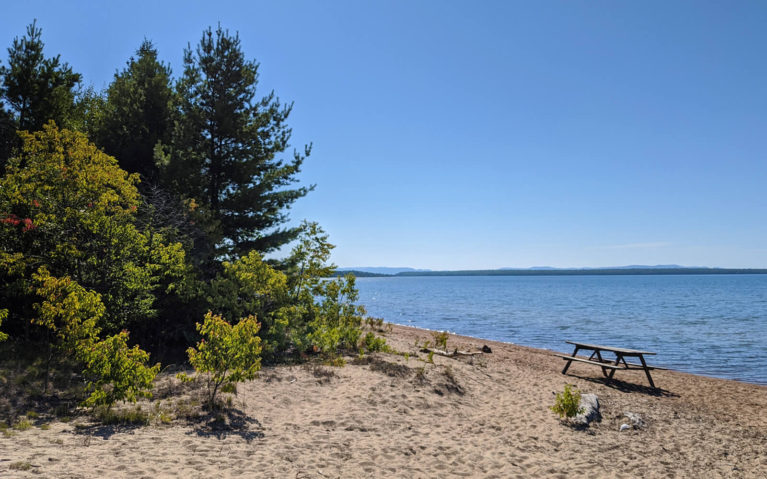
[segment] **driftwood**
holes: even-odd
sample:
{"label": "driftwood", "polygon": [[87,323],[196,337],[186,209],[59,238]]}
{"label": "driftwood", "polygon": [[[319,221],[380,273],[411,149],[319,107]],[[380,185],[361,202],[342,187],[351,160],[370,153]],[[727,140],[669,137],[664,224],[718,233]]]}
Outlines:
{"label": "driftwood", "polygon": [[430,352],[436,354],[447,357],[465,356],[469,356],[480,355],[484,353],[481,351],[476,352],[462,351],[455,350],[451,352],[437,349],[429,348],[422,348],[420,352],[428,353]]}

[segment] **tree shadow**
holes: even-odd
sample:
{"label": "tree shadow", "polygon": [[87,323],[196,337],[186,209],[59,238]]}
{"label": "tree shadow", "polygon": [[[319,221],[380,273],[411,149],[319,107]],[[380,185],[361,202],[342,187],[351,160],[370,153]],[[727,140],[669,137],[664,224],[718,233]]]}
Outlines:
{"label": "tree shadow", "polygon": [[265,437],[262,426],[258,420],[249,416],[239,409],[235,408],[220,409],[222,410],[211,411],[204,415],[199,416],[197,420],[193,422],[194,428],[187,434],[195,434],[200,437],[214,437],[220,440],[224,439],[230,435],[235,435],[240,437],[248,442]]}
{"label": "tree shadow", "polygon": [[94,424],[90,425],[78,425],[75,427],[74,434],[95,437],[99,437],[105,440],[109,439],[115,434],[129,432],[131,432],[146,426],[142,424],[125,424],[115,425]]}
{"label": "tree shadow", "polygon": [[679,397],[679,394],[661,388],[642,385],[628,382],[613,378],[580,376],[572,374],[571,375],[589,382],[601,384],[612,389],[627,393],[636,393],[659,397]]}

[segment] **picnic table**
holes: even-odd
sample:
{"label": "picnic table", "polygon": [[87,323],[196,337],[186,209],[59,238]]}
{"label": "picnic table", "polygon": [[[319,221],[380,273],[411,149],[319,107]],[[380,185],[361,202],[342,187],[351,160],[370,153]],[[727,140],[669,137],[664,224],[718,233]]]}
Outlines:
{"label": "picnic table", "polygon": [[[657,353],[647,351],[569,341],[564,341],[569,344],[574,345],[575,349],[571,355],[555,354],[560,357],[567,361],[567,362],[561,374],[565,374],[573,361],[589,364],[601,367],[604,376],[612,380],[616,370],[620,369],[627,370],[644,370],[650,385],[654,388],[656,387],[651,376],[650,371],[654,369],[666,369],[647,365],[644,355],[654,355]],[[590,357],[586,358],[577,356],[579,350],[592,351]],[[637,358],[641,364],[627,362],[625,358]],[[602,353],[609,353],[614,355],[614,359],[607,358],[603,357]]]}

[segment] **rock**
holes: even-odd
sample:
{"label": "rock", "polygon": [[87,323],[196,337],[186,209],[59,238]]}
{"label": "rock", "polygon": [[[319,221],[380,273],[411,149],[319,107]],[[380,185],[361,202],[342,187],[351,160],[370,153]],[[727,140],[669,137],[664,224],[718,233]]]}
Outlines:
{"label": "rock", "polygon": [[601,415],[599,411],[599,404],[597,395],[593,394],[582,394],[579,406],[583,409],[582,413],[576,416],[573,420],[574,425],[588,426],[593,421],[601,419]]}
{"label": "rock", "polygon": [[492,353],[492,349],[488,346],[487,345],[483,345],[482,350],[483,353]]}
{"label": "rock", "polygon": [[645,427],[645,423],[641,416],[635,413],[626,411],[622,415],[629,420],[634,429],[641,429]]}
{"label": "rock", "polygon": [[625,423],[620,425],[620,432],[626,431],[632,427]]}

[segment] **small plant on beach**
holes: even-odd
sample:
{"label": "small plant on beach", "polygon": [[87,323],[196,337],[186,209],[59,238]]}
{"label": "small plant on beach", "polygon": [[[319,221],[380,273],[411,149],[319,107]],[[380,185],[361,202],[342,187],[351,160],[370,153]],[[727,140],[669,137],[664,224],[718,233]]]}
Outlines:
{"label": "small plant on beach", "polygon": [[109,425],[146,425],[150,424],[150,415],[139,406],[132,409],[117,411],[105,408],[105,407],[98,408],[95,412],[95,416],[102,424]]}
{"label": "small plant on beach", "polygon": [[415,373],[415,377],[417,381],[421,383],[425,383],[426,381],[426,374],[425,367],[419,367],[421,368],[416,368]]}
{"label": "small plant on beach", "polygon": [[434,363],[433,359],[434,355],[434,352],[433,351],[429,351],[428,353],[426,362],[429,363],[433,364]]}
{"label": "small plant on beach", "polygon": [[14,462],[9,465],[9,470],[25,471],[29,471],[32,467],[31,463],[18,461],[19,462]]}
{"label": "small plant on beach", "polygon": [[442,331],[440,332],[436,331],[431,334],[434,340],[435,347],[440,348],[445,351],[447,351],[447,341],[450,334],[446,331]]}
{"label": "small plant on beach", "polygon": [[382,318],[366,317],[365,320],[366,324],[372,329],[376,330],[380,332],[383,331],[384,320]]}
{"label": "small plant on beach", "polygon": [[[197,323],[197,329],[203,337],[196,347],[187,350],[190,362],[198,374],[207,374],[208,404],[211,408],[215,405],[216,394],[222,389],[227,389],[228,385],[254,378],[261,365],[261,339],[257,336],[260,326],[253,315],[240,320],[238,324],[234,326],[223,320],[221,316],[208,312],[202,324]],[[190,379],[181,373],[179,377],[183,380]]]}
{"label": "small plant on beach", "polygon": [[580,406],[581,394],[579,390],[572,385],[566,384],[563,392],[557,393],[555,403],[555,404],[549,408],[558,415],[562,419],[571,419],[583,412],[583,408]]}
{"label": "small plant on beach", "polygon": [[375,336],[375,334],[369,331],[364,337],[361,342],[360,347],[360,352],[387,352],[391,349],[386,345],[386,340],[383,338]]}
{"label": "small plant on beach", "polygon": [[330,356],[322,363],[328,366],[337,367],[343,367],[347,364],[346,363],[345,359],[341,356]]}

